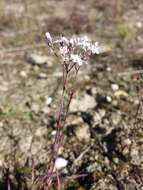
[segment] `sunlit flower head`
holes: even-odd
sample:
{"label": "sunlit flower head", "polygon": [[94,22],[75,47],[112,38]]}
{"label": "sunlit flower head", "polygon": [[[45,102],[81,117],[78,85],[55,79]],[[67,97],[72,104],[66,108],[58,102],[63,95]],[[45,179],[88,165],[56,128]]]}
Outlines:
{"label": "sunlit flower head", "polygon": [[64,63],[69,64],[73,63],[78,65],[79,66],[80,66],[88,62],[89,59],[92,54],[99,54],[100,52],[100,48],[98,42],[94,42],[87,36],[77,37],[69,38],[62,36],[54,41],[49,32],[48,33],[47,31],[46,36],[48,43],[48,44],[52,45],[49,47],[57,54],[61,56]]}

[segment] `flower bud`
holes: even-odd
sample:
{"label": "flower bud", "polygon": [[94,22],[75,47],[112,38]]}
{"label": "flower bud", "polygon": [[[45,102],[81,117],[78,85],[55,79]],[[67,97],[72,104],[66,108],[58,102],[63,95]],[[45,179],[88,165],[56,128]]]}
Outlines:
{"label": "flower bud", "polygon": [[46,32],[45,34],[48,41],[48,43],[52,43],[53,41],[53,40],[49,32]]}

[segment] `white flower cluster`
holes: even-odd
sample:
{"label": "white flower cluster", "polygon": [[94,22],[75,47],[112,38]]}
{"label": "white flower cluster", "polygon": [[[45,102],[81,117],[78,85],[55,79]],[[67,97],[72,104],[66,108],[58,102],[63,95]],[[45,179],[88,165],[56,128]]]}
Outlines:
{"label": "white flower cluster", "polygon": [[76,64],[80,66],[87,63],[89,59],[92,54],[98,54],[100,53],[100,49],[98,43],[99,42],[93,42],[86,36],[79,38],[73,38],[69,39],[63,36],[58,39],[54,41],[49,32],[47,32],[46,35],[47,41],[49,45],[52,49],[52,50],[56,51],[56,53],[60,54],[60,55],[63,59],[64,63],[68,64],[72,63]]}
{"label": "white flower cluster", "polygon": [[86,36],[80,38],[79,39],[78,37],[76,41],[77,45],[81,47],[81,49],[82,47],[84,51],[87,51],[92,53],[93,54],[99,54],[100,52],[99,45],[98,47],[98,42],[92,43],[94,42],[90,42],[92,41]]}

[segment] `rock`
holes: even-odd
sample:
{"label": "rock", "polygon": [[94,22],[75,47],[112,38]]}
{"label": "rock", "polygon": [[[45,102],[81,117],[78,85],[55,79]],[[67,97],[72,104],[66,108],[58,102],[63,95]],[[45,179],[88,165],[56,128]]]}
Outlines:
{"label": "rock", "polygon": [[81,125],[76,127],[75,130],[75,134],[78,140],[80,141],[84,141],[88,142],[90,139],[90,133],[89,126],[85,123],[84,123]]}
{"label": "rock", "polygon": [[90,139],[90,130],[88,124],[84,123],[83,119],[81,118],[83,117],[77,116],[69,116],[69,118],[67,120],[67,125],[71,126],[70,125],[74,126],[73,127],[73,130],[76,137],[79,141],[84,141],[88,142]]}
{"label": "rock", "polygon": [[119,88],[118,84],[112,84],[111,87],[113,91],[117,91]]}
{"label": "rock", "polygon": [[47,97],[46,100],[46,105],[50,105],[52,103],[53,99],[52,97]]}
{"label": "rock", "polygon": [[139,21],[136,23],[136,25],[140,30],[143,26],[143,23]]}
{"label": "rock", "polygon": [[112,70],[112,69],[109,65],[106,69],[107,72],[111,72]]}
{"label": "rock", "polygon": [[21,77],[26,78],[27,77],[27,73],[25,71],[21,71],[20,74]]}
{"label": "rock", "polygon": [[128,97],[128,93],[124,91],[120,90],[119,90],[115,92],[114,95],[114,96],[118,98],[123,97]]}
{"label": "rock", "polygon": [[118,113],[112,113],[112,116],[111,117],[113,125],[115,125],[115,126],[119,124],[121,120],[121,117],[120,112]]}
{"label": "rock", "polygon": [[94,113],[93,119],[94,123],[94,127],[99,124],[101,123],[102,119],[105,115],[106,114],[106,110],[102,109],[98,110],[100,111]]}
{"label": "rock", "polygon": [[115,157],[114,156],[113,160],[115,164],[118,164],[119,162],[119,158]]}
{"label": "rock", "polygon": [[125,184],[124,185],[126,190],[135,190],[139,189],[139,184],[137,184],[135,180],[132,180],[131,182],[131,180]]}
{"label": "rock", "polygon": [[40,109],[39,104],[35,103],[34,102],[31,106],[31,110],[37,114],[38,113]]}
{"label": "rock", "polygon": [[3,122],[0,121],[0,128],[4,126]]}
{"label": "rock", "polygon": [[26,56],[26,60],[30,63],[36,65],[42,65],[48,63],[48,58],[49,57],[45,56],[35,53],[28,53]]}
{"label": "rock", "polygon": [[89,109],[91,109],[95,107],[96,106],[96,102],[93,96],[86,94],[85,95],[81,97],[78,99],[73,99],[70,105],[70,111],[72,112],[76,112],[80,111],[84,112],[88,110]]}
{"label": "rock", "polygon": [[54,130],[51,132],[51,136],[55,136],[57,132],[58,131]]}
{"label": "rock", "polygon": [[115,184],[116,184],[113,177],[110,175],[109,174],[106,178],[100,179],[94,184],[92,186],[90,190],[117,190],[117,188]]}
{"label": "rock", "polygon": [[58,157],[55,162],[55,168],[58,170],[63,168],[67,166],[68,162],[68,161],[61,157]]}
{"label": "rock", "polygon": [[49,114],[50,112],[50,108],[48,106],[44,106],[42,109],[42,112],[45,114]]}
{"label": "rock", "polygon": [[77,126],[82,124],[83,122],[83,120],[81,116],[73,115],[69,115],[67,118],[66,122],[67,126],[70,125],[68,126],[72,125],[76,126],[77,124]]}
{"label": "rock", "polygon": [[110,102],[111,104],[112,100],[111,96],[106,96],[106,99],[109,104]]}
{"label": "rock", "polygon": [[131,145],[131,140],[128,138],[124,140],[123,142],[125,147],[126,144],[127,145]]}
{"label": "rock", "polygon": [[136,143],[133,143],[132,147],[131,148],[131,163],[136,165],[140,166],[143,161],[143,156],[141,152],[139,150],[139,145],[138,147]]}
{"label": "rock", "polygon": [[[92,172],[97,171],[97,167],[99,170],[100,165],[96,162],[94,162],[94,163],[89,165],[89,166],[86,167],[87,172],[91,173]],[[101,168],[100,169],[101,171]]]}
{"label": "rock", "polygon": [[39,79],[47,79],[47,74],[45,73],[39,73],[38,76]]}

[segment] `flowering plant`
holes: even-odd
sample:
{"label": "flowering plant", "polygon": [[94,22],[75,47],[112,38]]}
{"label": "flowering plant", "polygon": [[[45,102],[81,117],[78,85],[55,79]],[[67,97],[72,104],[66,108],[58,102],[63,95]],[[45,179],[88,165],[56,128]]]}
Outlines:
{"label": "flowering plant", "polygon": [[99,45],[98,47],[98,42],[93,42],[86,36],[80,38],[76,38],[74,37],[70,39],[67,38],[62,36],[61,38],[54,41],[53,40],[50,34],[47,31],[46,35],[48,44],[51,49],[55,52],[62,57],[63,64],[69,65],[69,69],[73,63],[76,68],[76,65],[80,66],[84,64],[87,64],[92,53],[93,54],[99,54],[100,52]]}
{"label": "flowering plant", "polygon": [[[60,147],[62,146],[63,142],[63,128],[65,124],[69,109],[69,107],[75,91],[73,87],[69,90],[67,87],[69,74],[73,69],[75,72],[75,76],[77,77],[78,72],[81,66],[88,63],[91,55],[94,54],[98,54],[100,53],[100,49],[98,45],[98,42],[92,42],[87,36],[81,37],[74,37],[69,39],[63,36],[62,36],[58,39],[53,39],[49,32],[48,33],[47,31],[46,36],[47,43],[52,53],[54,53],[56,57],[59,57],[61,61],[62,69],[63,67],[62,88],[62,92],[59,113],[58,111],[58,116],[56,122],[56,131],[55,138],[52,149],[51,155],[45,175],[44,174],[42,178],[38,177],[35,179],[34,184],[38,182],[38,181],[42,181],[42,186],[41,184],[40,190],[46,190],[52,185],[58,184],[57,185],[57,190],[61,190],[61,182],[58,170],[65,166],[68,163],[63,161],[63,159],[58,157]],[[61,166],[59,165],[59,161],[63,162],[62,163]]]}

